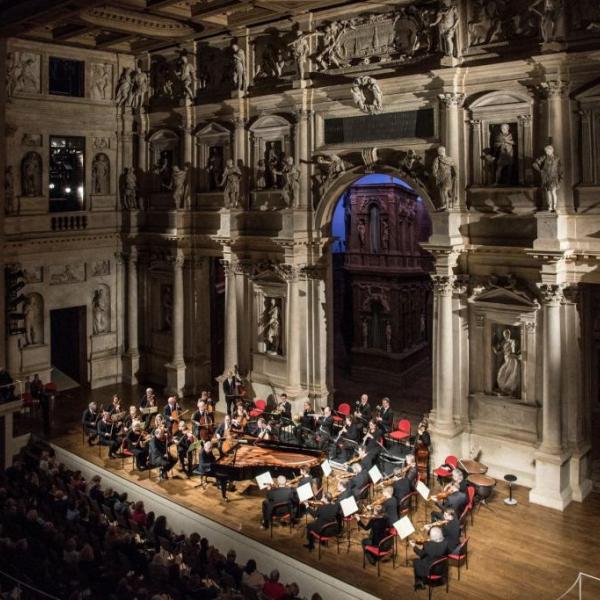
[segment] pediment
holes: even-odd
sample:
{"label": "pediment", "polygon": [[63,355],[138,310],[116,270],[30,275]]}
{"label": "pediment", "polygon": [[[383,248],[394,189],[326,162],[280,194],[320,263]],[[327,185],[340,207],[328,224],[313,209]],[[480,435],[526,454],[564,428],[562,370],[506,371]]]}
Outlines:
{"label": "pediment", "polygon": [[478,302],[511,305],[521,307],[525,307],[530,309],[537,308],[539,305],[535,298],[526,292],[510,288],[494,288],[490,289],[485,289],[472,297],[473,301]]}
{"label": "pediment", "polygon": [[196,137],[200,138],[205,137],[221,136],[225,135],[229,136],[231,132],[228,128],[221,124],[216,122],[210,122],[204,126],[195,133]]}
{"label": "pediment", "polygon": [[249,129],[253,132],[277,129],[283,129],[287,130],[291,127],[291,123],[284,118],[278,115],[267,115],[260,117],[253,123]]}
{"label": "pediment", "polygon": [[512,106],[516,107],[516,106],[525,104],[529,105],[531,103],[531,99],[527,94],[514,91],[495,91],[483,95],[472,102],[469,107],[471,110],[483,108],[498,107],[506,108]]}

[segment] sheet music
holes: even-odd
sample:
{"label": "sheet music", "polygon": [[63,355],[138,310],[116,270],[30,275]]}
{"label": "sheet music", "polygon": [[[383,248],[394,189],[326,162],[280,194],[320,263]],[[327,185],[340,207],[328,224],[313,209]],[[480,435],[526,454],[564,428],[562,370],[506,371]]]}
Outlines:
{"label": "sheet music", "polygon": [[358,512],[359,508],[353,495],[345,499],[340,502],[340,506],[342,510],[344,517],[347,517],[357,512]]}
{"label": "sheet music", "polygon": [[326,460],[321,464],[321,468],[323,473],[325,477],[327,477],[331,474],[332,470],[332,468],[328,460]]}
{"label": "sheet music", "polygon": [[298,487],[297,486],[296,490],[300,503],[305,502],[310,499],[314,497],[314,495],[310,481]]}
{"label": "sheet music", "polygon": [[258,485],[260,490],[262,490],[268,487],[273,485],[274,482],[270,472],[268,471],[261,474],[256,477],[256,481]]}
{"label": "sheet music", "polygon": [[430,490],[423,482],[419,481],[416,486],[416,491],[422,496],[424,500],[429,500]]}
{"label": "sheet music", "polygon": [[393,527],[396,531],[400,539],[404,539],[416,531],[409,517],[405,516],[400,519],[393,524]]}
{"label": "sheet music", "polygon": [[374,465],[368,472],[369,475],[374,485],[383,479],[383,476],[377,465]]}

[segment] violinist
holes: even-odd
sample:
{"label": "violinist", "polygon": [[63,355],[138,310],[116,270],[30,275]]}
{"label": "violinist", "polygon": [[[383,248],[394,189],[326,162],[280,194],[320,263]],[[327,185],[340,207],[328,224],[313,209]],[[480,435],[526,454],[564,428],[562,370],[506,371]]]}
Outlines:
{"label": "violinist", "polygon": [[[388,520],[384,514],[380,505],[375,505],[373,508],[373,515],[365,526],[362,521],[359,514],[354,514],[359,528],[360,528],[370,532],[369,537],[365,538],[361,541],[363,548],[366,546],[373,546],[378,547],[380,542],[388,535]],[[376,558],[369,552],[364,552],[364,553],[371,564],[375,564]]]}
{"label": "violinist", "polygon": [[148,438],[148,434],[143,431],[140,421],[134,420],[126,436],[127,447],[129,451],[133,453],[135,457],[136,468],[141,471],[145,469],[148,455],[148,449],[147,444]]}
{"label": "violinist", "polygon": [[369,422],[372,417],[372,410],[368,398],[368,394],[362,394],[359,401],[356,402],[354,416],[359,419],[365,424]]}
{"label": "violinist", "polygon": [[446,497],[440,501],[434,494],[432,498],[441,511],[431,513],[432,521],[441,520],[443,517],[443,511],[448,508],[453,508],[458,515],[461,515],[468,501],[466,491],[468,483],[464,480],[464,476],[460,469],[454,469],[452,473],[452,481],[444,486],[442,494]]}
{"label": "violinist", "polygon": [[390,486],[386,486],[383,491],[383,500],[381,504],[383,514],[387,517],[388,527],[392,527],[394,523],[398,520],[398,503],[396,499],[393,494],[393,488]]}
{"label": "violinist", "polygon": [[427,524],[423,527],[428,532],[432,527],[441,526],[443,535],[447,543],[449,552],[453,554],[460,544],[461,528],[459,520],[457,519],[456,512],[453,508],[446,508],[443,512],[443,520],[433,523]]}
{"label": "violinist", "polygon": [[[293,503],[293,490],[287,486],[287,481],[285,476],[281,475],[277,477],[277,487],[268,491],[266,498],[263,502],[262,507],[262,515],[261,528],[267,529],[270,523],[273,513],[275,505],[282,505],[275,510],[281,510],[283,514],[291,510]],[[286,502],[289,506],[285,506]]]}
{"label": "violinist", "polygon": [[232,427],[232,419],[229,415],[225,415],[223,422],[218,426],[215,432],[217,439],[221,440],[225,438],[231,431]]}
{"label": "violinist", "polygon": [[277,405],[276,412],[289,422],[292,418],[292,407],[289,401],[286,393],[281,393],[279,401]]}
{"label": "violinist", "polygon": [[430,435],[428,431],[428,424],[426,420],[422,420],[419,424],[417,430],[417,435],[415,441],[415,450],[421,443],[429,450],[431,446],[431,439]]}
{"label": "violinist", "polygon": [[[394,471],[395,480],[392,485],[394,498],[395,498],[401,510],[407,507],[410,500],[405,500],[405,499],[413,490],[413,484],[406,474],[406,470],[400,467],[396,467]],[[401,503],[404,499],[404,504]]]}
{"label": "violinist", "polygon": [[97,427],[100,416],[97,409],[97,404],[94,402],[90,402],[87,409],[82,413],[82,425],[88,437],[87,441],[90,446],[92,445],[97,436]]}
{"label": "violinist", "polygon": [[362,469],[359,463],[352,464],[352,471],[353,475],[348,484],[348,486],[357,501],[359,499],[365,486],[369,483],[370,479],[368,471]]}
{"label": "violinist", "polygon": [[382,399],[382,405],[379,414],[376,418],[376,421],[379,427],[383,432],[385,434],[389,433],[393,428],[393,422],[394,416],[392,411],[390,407],[390,399],[386,397]]}
{"label": "violinist", "polygon": [[368,471],[372,468],[376,461],[380,453],[381,449],[380,445],[376,445],[375,447],[368,451],[365,447],[360,447],[358,450],[358,455],[360,458],[359,464],[361,465],[362,469]]}
{"label": "violinist", "polygon": [[321,501],[321,505],[315,508],[308,508],[307,511],[315,518],[312,522],[308,524],[306,528],[307,536],[307,544],[303,545],[311,552],[314,548],[314,537],[311,533],[321,534],[325,526],[333,522],[338,522],[338,533],[339,531],[339,519],[340,507],[338,502],[333,502],[332,497],[330,493],[324,493]]}
{"label": "violinist", "polygon": [[368,422],[368,430],[364,437],[361,444],[365,449],[368,453],[372,452],[381,447],[380,442],[382,435],[381,431],[378,426],[377,422],[373,420]]}
{"label": "violinist", "polygon": [[432,527],[429,533],[429,541],[422,546],[417,544],[411,539],[409,543],[419,558],[413,562],[415,582],[414,587],[415,591],[421,589],[426,589],[423,582],[424,578],[428,576],[431,565],[438,559],[448,554],[448,547],[440,527]]}
{"label": "violinist", "polygon": [[235,401],[237,396],[237,387],[241,382],[238,377],[234,374],[234,371],[230,369],[228,372],[227,377],[224,379],[222,384],[227,406],[227,414],[231,414],[235,405]]}
{"label": "violinist", "polygon": [[120,397],[116,394],[113,396],[111,404],[108,406],[107,411],[108,411],[110,415],[116,414],[120,414],[123,411],[121,407]]}
{"label": "violinist", "polygon": [[180,410],[180,407],[175,396],[170,396],[167,401],[167,403],[163,410],[163,414],[167,426],[170,430],[174,422],[178,420],[176,412],[177,414]]}
{"label": "violinist", "polygon": [[177,448],[177,454],[181,471],[185,472],[186,476],[190,477],[193,470],[193,453],[190,449],[190,447],[196,440],[191,431],[187,430],[186,423],[181,419],[178,424],[178,430],[174,436]]}
{"label": "violinist", "polygon": [[109,458],[117,458],[116,452],[117,452],[121,444],[120,440],[117,437],[117,433],[114,422],[112,421],[110,413],[108,411],[104,411],[101,420],[98,422],[97,429],[99,444],[103,446],[109,446]]}
{"label": "violinist", "polygon": [[410,481],[412,486],[416,485],[416,481],[418,473],[418,469],[416,463],[414,454],[408,454],[405,459],[405,477]]}
{"label": "violinist", "polygon": [[168,479],[168,473],[173,467],[176,461],[172,459],[168,453],[167,439],[164,427],[156,427],[149,444],[149,462],[152,467],[158,467],[160,470],[160,479],[164,480]]}
{"label": "violinist", "polygon": [[207,408],[206,403],[201,397],[197,403],[197,409],[193,414],[191,418],[194,436],[205,441],[211,438],[211,432],[212,426]]}
{"label": "violinist", "polygon": [[138,410],[136,406],[133,405],[129,407],[129,412],[125,417],[123,421],[124,433],[127,433],[131,428],[134,421],[141,421],[141,416],[138,412]]}
{"label": "violinist", "polygon": [[[145,395],[141,398],[140,405],[140,409],[148,409],[152,408],[157,407],[157,399],[154,392],[153,388],[147,388]],[[150,426],[153,416],[153,412],[149,412],[144,415],[144,419],[146,430],[150,430]]]}

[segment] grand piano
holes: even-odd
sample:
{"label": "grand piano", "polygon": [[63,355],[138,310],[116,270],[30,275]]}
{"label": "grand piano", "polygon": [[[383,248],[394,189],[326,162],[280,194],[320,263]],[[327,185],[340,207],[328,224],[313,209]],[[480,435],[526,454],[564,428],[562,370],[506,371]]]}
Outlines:
{"label": "grand piano", "polygon": [[213,466],[213,472],[218,476],[225,477],[231,481],[251,480],[266,471],[270,471],[273,477],[280,475],[292,478],[298,475],[300,467],[306,467],[310,469],[312,475],[316,477],[321,475],[320,465],[326,458],[326,453],[321,450],[305,448],[296,445],[278,441],[262,440],[248,436],[244,436],[232,442],[232,447],[221,456]]}

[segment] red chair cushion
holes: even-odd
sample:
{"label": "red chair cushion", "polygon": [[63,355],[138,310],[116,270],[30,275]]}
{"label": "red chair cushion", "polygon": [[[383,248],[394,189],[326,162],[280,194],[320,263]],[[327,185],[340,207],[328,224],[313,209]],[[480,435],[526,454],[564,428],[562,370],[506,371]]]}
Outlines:
{"label": "red chair cushion", "polygon": [[460,560],[466,557],[466,554],[449,554],[448,557],[449,559]]}
{"label": "red chair cushion", "polygon": [[445,464],[452,466],[453,468],[457,468],[458,461],[457,457],[453,455],[448,455],[445,460]]}
{"label": "red chair cushion", "polygon": [[392,552],[392,549],[384,551],[379,549],[378,547],[374,546],[367,545],[366,547],[365,545],[365,550],[378,557],[381,557],[386,556]]}
{"label": "red chair cushion", "polygon": [[432,472],[437,476],[442,477],[451,477],[452,473],[450,470],[442,467],[440,467],[436,469]]}
{"label": "red chair cushion", "polygon": [[337,411],[347,416],[351,413],[351,409],[350,405],[346,403],[341,403],[338,407]]}
{"label": "red chair cushion", "polygon": [[401,440],[406,439],[410,437],[410,435],[411,434],[397,430],[395,431],[390,432],[389,437],[390,437],[395,440]]}
{"label": "red chair cushion", "polygon": [[262,410],[260,411],[264,411],[266,407],[266,401],[261,399],[255,399],[254,402],[256,408]]}
{"label": "red chair cushion", "polygon": [[257,409],[251,409],[248,414],[252,418],[260,416],[264,411],[265,410]]}

